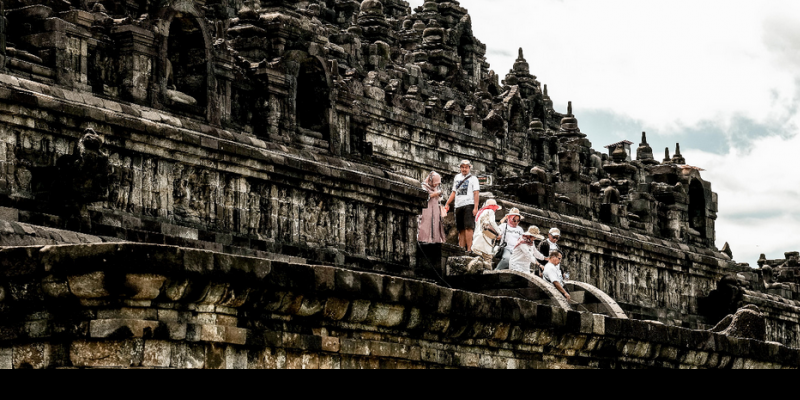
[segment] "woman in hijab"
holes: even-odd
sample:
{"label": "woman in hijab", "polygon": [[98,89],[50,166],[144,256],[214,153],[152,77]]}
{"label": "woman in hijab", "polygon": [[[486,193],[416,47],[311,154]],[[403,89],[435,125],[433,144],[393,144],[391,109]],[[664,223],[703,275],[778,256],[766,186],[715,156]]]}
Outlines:
{"label": "woman in hijab", "polygon": [[478,213],[476,217],[476,227],[473,239],[473,244],[472,251],[482,256],[486,261],[491,263],[491,259],[493,254],[493,250],[494,242],[498,235],[499,228],[496,222],[496,212],[502,209],[494,199],[489,199]]}
{"label": "woman in hijab", "polygon": [[442,222],[442,212],[441,201],[442,197],[441,184],[441,176],[435,172],[431,172],[422,185],[429,195],[428,204],[427,208],[423,212],[420,222],[418,240],[420,243],[433,244],[440,244],[445,242],[446,238]]}

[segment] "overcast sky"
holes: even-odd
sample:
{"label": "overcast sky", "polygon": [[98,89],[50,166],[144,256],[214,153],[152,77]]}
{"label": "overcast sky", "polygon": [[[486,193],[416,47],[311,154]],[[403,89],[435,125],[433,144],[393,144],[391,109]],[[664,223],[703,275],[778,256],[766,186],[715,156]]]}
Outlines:
{"label": "overcast sky", "polygon": [[[800,157],[799,115],[800,73],[800,2],[787,0],[734,1],[548,0],[460,0],[461,5],[471,12],[475,36],[488,46],[488,61],[501,78],[511,67],[521,46],[535,76],[548,87],[557,110],[565,113],[567,101],[572,101],[582,132],[587,133],[596,150],[625,138],[638,144],[644,130],[659,160],[668,145],[673,153],[677,141],[688,163],[708,170],[702,175],[719,195],[720,210],[717,225],[718,248],[730,242],[736,260],[754,265],[762,252],[770,259],[782,258],[785,251],[800,251],[800,175],[791,162]],[[414,9],[424,0],[409,0]]]}

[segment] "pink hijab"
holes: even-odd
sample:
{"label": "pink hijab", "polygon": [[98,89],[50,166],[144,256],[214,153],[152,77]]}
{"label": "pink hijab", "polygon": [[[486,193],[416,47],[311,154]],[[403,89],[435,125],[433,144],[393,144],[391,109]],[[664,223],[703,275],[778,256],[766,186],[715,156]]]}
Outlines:
{"label": "pink hijab", "polygon": [[431,194],[439,191],[438,187],[441,185],[441,176],[435,172],[431,172],[428,176],[423,183],[423,187]]}

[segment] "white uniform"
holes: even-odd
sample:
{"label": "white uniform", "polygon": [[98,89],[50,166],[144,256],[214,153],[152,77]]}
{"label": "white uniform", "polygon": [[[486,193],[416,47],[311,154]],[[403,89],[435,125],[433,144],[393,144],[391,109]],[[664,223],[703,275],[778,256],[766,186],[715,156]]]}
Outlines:
{"label": "white uniform", "polygon": [[544,260],[545,258],[534,246],[523,243],[514,249],[510,261],[510,270],[531,274],[530,265],[536,261],[534,260]]}

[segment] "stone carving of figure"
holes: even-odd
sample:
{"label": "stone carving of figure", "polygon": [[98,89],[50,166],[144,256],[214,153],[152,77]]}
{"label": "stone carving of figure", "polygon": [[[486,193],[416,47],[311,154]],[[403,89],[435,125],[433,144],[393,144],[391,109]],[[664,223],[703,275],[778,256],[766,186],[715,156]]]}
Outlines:
{"label": "stone carving of figure", "polygon": [[279,210],[278,215],[279,223],[278,238],[285,243],[291,243],[291,238],[290,220],[291,216],[290,207],[291,198],[289,198],[289,194],[287,188],[281,188],[279,191]]}
{"label": "stone carving of figure", "polygon": [[167,65],[166,70],[167,85],[166,94],[167,98],[174,102],[191,106],[196,106],[198,103],[196,99],[184,93],[177,90],[175,83],[174,72],[172,64],[170,60],[166,60]]}
{"label": "stone carving of figure", "polygon": [[260,208],[260,212],[259,233],[262,233],[269,237],[272,237],[271,208],[270,189],[269,185],[262,185],[260,188],[260,197],[261,201]]}
{"label": "stone carving of figure", "polygon": [[229,229],[234,229],[234,218],[233,214],[234,204],[234,195],[229,183],[225,188],[223,193],[224,197],[223,204],[223,214],[222,227]]}
{"label": "stone carving of figure", "polygon": [[209,225],[211,224],[214,218],[215,203],[214,201],[214,187],[211,173],[207,170],[202,173],[201,184],[202,185],[201,196],[202,203],[205,207],[204,213],[205,223]]}
{"label": "stone carving of figure", "polygon": [[259,231],[259,225],[261,218],[261,199],[258,193],[257,188],[253,187],[248,195],[248,207],[249,211],[248,230],[248,235],[258,235]]}
{"label": "stone carving of figure", "polygon": [[141,192],[143,213],[147,215],[151,215],[152,207],[152,198],[153,194],[152,190],[153,172],[153,160],[148,158],[144,160],[142,168],[142,175],[143,173]]}

